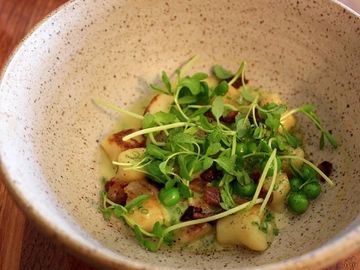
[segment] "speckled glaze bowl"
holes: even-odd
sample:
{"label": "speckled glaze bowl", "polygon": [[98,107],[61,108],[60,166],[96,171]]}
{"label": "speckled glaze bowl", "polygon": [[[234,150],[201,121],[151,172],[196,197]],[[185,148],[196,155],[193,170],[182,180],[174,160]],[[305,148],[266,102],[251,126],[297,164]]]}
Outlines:
{"label": "speckled glaze bowl", "polygon": [[[2,169],[6,177],[6,185],[22,209],[51,236],[88,261],[108,268],[151,269],[274,269],[314,269],[324,267],[360,248],[360,154],[360,105],[360,19],[337,4],[326,0],[312,1],[291,1],[285,0],[255,1],[145,1],[135,0],[81,1],[69,2],[47,19],[22,43],[12,58],[2,76],[0,91],[0,149]],[[315,163],[327,159],[335,165],[333,178],[337,184],[333,189],[327,189],[303,216],[291,218],[289,226],[283,229],[270,248],[265,253],[254,253],[241,248],[204,254],[197,252],[167,250],[156,253],[150,253],[140,248],[127,229],[122,226],[105,222],[99,212],[99,192],[101,188],[99,168],[99,142],[109,129],[117,115],[106,113],[93,105],[90,98],[97,97],[113,101],[121,106],[129,108],[144,96],[149,95],[147,83],[156,80],[161,70],[172,71],[193,54],[201,57],[195,68],[207,70],[212,64],[219,63],[234,70],[243,58],[249,63],[248,77],[252,83],[277,92],[285,97],[292,107],[306,102],[317,104],[320,116],[342,145],[335,151],[328,149],[318,152],[318,132],[304,119],[298,118],[309,144],[306,149]]]}

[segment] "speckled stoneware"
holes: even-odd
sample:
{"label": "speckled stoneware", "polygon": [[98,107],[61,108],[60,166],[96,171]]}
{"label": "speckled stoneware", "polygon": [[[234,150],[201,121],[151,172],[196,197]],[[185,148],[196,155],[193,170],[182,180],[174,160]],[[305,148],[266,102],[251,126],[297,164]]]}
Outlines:
{"label": "speckled stoneware", "polygon": [[[106,1],[72,1],[42,23],[20,46],[3,75],[0,92],[0,151],[3,170],[7,179],[6,184],[24,211],[52,236],[89,261],[108,267],[127,267],[133,269],[193,268],[200,269],[313,269],[327,265],[353,252],[360,244],[360,169],[360,128],[360,19],[331,1],[289,1],[285,0],[259,1],[128,1],[111,0]],[[92,104],[91,98],[98,97],[112,101],[124,107],[130,107],[149,92],[147,83],[156,81],[161,70],[172,71],[193,54],[201,57],[194,69],[207,70],[215,62],[234,70],[242,59],[249,63],[248,76],[251,82],[284,95],[292,106],[310,102],[317,104],[320,116],[342,144],[338,150],[317,151],[319,133],[303,117],[298,120],[309,142],[307,149],[313,161],[330,160],[335,166],[333,177],[337,185],[333,190],[325,187],[325,191],[304,215],[290,218],[290,225],[283,229],[270,248],[265,253],[253,253],[241,248],[207,253],[171,250],[154,253],[147,252],[140,248],[126,228],[117,224],[109,225],[98,211],[100,183],[99,163],[99,143],[114,121],[117,115],[106,113]]]}

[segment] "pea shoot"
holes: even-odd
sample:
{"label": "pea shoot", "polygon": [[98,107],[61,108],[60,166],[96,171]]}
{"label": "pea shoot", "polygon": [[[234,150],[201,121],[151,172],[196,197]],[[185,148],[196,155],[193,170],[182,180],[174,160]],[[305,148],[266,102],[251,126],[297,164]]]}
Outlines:
{"label": "pea shoot", "polygon": [[[158,93],[147,107],[146,113],[138,114],[99,99],[94,99],[95,104],[105,109],[110,109],[141,121],[142,128],[128,132],[116,142],[127,147],[108,151],[129,151],[133,148],[143,148],[134,159],[128,154],[128,159],[120,160],[112,160],[112,164],[124,172],[124,179],[120,179],[114,174],[117,184],[111,187],[110,181],[105,181],[105,191],[102,195],[102,203],[101,211],[106,219],[114,217],[122,220],[131,227],[139,244],[149,251],[155,252],[164,244],[171,245],[174,241],[173,233],[179,229],[194,225],[216,221],[237,213],[245,213],[258,204],[260,221],[257,225],[262,232],[268,233],[270,227],[277,232],[273,213],[277,202],[272,196],[281,197],[282,204],[286,204],[291,212],[298,215],[303,214],[323,190],[317,177],[323,178],[331,187],[335,184],[327,175],[311,162],[302,156],[293,153],[304,144],[293,130],[293,123],[286,122],[297,113],[301,113],[314,124],[320,132],[320,149],[324,148],[327,141],[334,149],[339,146],[332,133],[324,128],[316,112],[315,106],[307,104],[291,110],[283,103],[270,94],[266,94],[260,89],[249,84],[245,76],[246,63],[242,61],[235,73],[219,65],[213,66],[211,75],[204,72],[188,73],[196,58],[192,57],[171,76],[162,70],[160,82],[149,86]],[[142,185],[147,185],[146,191],[131,200],[125,197],[118,202],[127,202],[123,205],[113,202],[107,194],[134,195],[130,192],[132,183],[126,179],[126,174],[139,175]],[[143,215],[151,218],[165,211],[169,214],[152,222],[147,221],[146,226],[137,217]],[[106,150],[109,146],[109,140],[101,145]],[[138,142],[139,138],[143,138],[143,142]]]}

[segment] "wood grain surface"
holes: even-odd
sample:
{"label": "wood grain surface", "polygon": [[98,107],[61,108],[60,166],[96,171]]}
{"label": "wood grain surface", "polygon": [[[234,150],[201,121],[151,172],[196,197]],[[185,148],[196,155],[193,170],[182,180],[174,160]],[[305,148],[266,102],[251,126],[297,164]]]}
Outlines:
{"label": "wood grain surface", "polygon": [[[68,270],[73,269],[88,270],[95,269],[66,252],[65,248],[58,245],[39,232],[32,222],[28,220],[12,200],[2,182],[3,176],[0,171],[0,270],[13,270],[22,269],[41,270],[45,269],[60,270]],[[24,36],[29,32],[32,27],[49,13],[67,0],[0,0],[0,69],[3,67],[11,52]],[[360,270],[360,250],[359,252],[329,268],[326,270]],[[348,5],[360,11],[360,0],[342,0]]]}

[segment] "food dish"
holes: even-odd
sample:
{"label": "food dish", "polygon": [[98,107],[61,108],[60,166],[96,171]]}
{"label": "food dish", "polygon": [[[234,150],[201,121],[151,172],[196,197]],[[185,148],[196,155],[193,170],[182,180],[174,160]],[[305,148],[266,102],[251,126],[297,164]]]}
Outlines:
{"label": "food dish", "polygon": [[[2,169],[6,178],[6,186],[21,207],[47,233],[87,261],[109,268],[152,269],[162,268],[204,269],[232,268],[277,270],[324,267],[355,251],[359,246],[359,217],[360,205],[358,176],[359,130],[355,123],[360,117],[358,99],[360,82],[358,17],[332,2],[322,0],[314,2],[264,1],[212,1],[205,7],[203,1],[194,0],[190,9],[188,2],[172,1],[135,1],[97,1],[92,3],[75,0],[66,5],[42,23],[21,45],[12,58],[2,76],[0,90],[0,152]],[[323,185],[323,193],[302,216],[290,219],[291,225],[281,231],[269,249],[259,255],[241,248],[207,253],[182,250],[174,252],[170,249],[161,249],[155,253],[150,253],[139,246],[128,231],[120,223],[112,224],[103,220],[99,209],[101,182],[97,181],[102,174],[99,170],[99,143],[118,115],[113,113],[106,114],[90,102],[93,97],[111,101],[121,107],[129,110],[145,96],[150,96],[146,82],[158,81],[156,74],[162,70],[175,70],[179,63],[195,53],[202,61],[194,66],[194,70],[204,70],[217,62],[231,70],[236,70],[236,65],[242,58],[248,61],[248,78],[252,84],[273,90],[286,100],[291,108],[306,103],[316,104],[320,118],[325,126],[335,134],[340,146],[335,152],[328,147],[318,152],[319,142],[316,129],[306,121],[299,123],[304,129],[308,154],[316,164],[329,159],[335,166],[332,176],[336,183],[336,189]]]}
{"label": "food dish", "polygon": [[[137,114],[100,100],[95,100],[96,104],[121,112],[131,118],[141,120],[140,128],[134,125],[120,131],[112,132],[102,141],[101,146],[113,166],[109,179],[104,178],[104,191],[102,195],[102,211],[107,221],[113,216],[125,222],[133,231],[140,245],[150,251],[157,251],[165,242],[169,247],[174,244],[189,245],[202,240],[204,249],[216,241],[224,245],[242,245],[254,251],[265,251],[279,232],[274,215],[283,215],[286,205],[293,214],[302,214],[309,208],[309,201],[317,198],[321,191],[320,179],[333,187],[335,183],[329,178],[332,168],[332,163],[325,161],[320,164],[324,172],[307,159],[303,149],[305,145],[294,132],[296,123],[294,114],[301,112],[321,131],[320,149],[324,148],[325,140],[335,149],[338,145],[336,139],[322,126],[313,105],[307,104],[290,110],[277,94],[265,91],[249,84],[245,76],[246,63],[242,62],[235,74],[218,65],[213,66],[211,75],[201,72],[186,74],[195,57],[176,70],[176,76],[171,80],[165,71],[162,72],[162,85],[150,85],[157,93],[147,105],[143,114]],[[296,129],[301,132],[302,127]]]}

